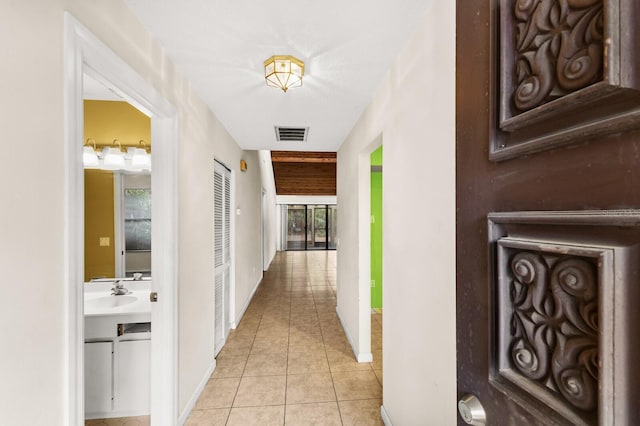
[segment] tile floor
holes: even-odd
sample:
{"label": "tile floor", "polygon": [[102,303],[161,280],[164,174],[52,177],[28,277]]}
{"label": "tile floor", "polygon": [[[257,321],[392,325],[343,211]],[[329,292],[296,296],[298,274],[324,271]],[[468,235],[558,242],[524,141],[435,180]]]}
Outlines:
{"label": "tile floor", "polygon": [[[380,414],[382,391],[382,313],[372,313],[372,341],[373,363],[357,363],[336,313],[336,251],[299,251],[293,252],[278,252],[238,327],[230,333],[226,344],[217,357],[217,367],[187,421],[186,426],[223,425],[297,425],[382,425]],[[89,424],[93,426],[112,425],[127,426],[148,424],[148,417],[140,423],[128,423],[137,419],[113,419]]]}

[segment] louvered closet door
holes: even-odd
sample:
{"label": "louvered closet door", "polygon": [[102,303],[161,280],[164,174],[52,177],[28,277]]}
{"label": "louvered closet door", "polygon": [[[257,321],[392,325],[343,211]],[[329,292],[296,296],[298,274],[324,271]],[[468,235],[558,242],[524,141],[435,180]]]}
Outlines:
{"label": "louvered closet door", "polygon": [[215,254],[215,312],[214,349],[216,355],[223,347],[230,328],[229,308],[230,304],[230,267],[231,261],[230,240],[231,229],[230,225],[231,219],[231,175],[229,169],[215,161],[214,174],[214,234]]}

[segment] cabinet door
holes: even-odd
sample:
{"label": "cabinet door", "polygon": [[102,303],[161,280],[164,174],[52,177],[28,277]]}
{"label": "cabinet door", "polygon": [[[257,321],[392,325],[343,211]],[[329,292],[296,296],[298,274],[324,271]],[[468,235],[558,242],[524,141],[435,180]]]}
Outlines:
{"label": "cabinet door", "polygon": [[150,340],[132,340],[130,341],[119,341],[117,351],[117,363],[115,397],[115,410],[129,412],[137,414],[148,414],[150,405]]}
{"label": "cabinet door", "polygon": [[113,383],[113,342],[90,342],[84,344],[85,352],[85,414],[98,413],[104,413],[112,411]]}

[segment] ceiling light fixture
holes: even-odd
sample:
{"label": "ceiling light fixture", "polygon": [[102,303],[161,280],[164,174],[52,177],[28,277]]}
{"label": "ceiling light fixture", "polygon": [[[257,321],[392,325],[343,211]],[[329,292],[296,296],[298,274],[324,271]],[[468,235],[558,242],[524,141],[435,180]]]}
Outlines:
{"label": "ceiling light fixture", "polygon": [[275,55],[264,61],[265,75],[265,79],[268,86],[282,89],[286,93],[288,89],[302,86],[302,77],[304,73],[304,64],[301,60],[289,55]]}
{"label": "ceiling light fixture", "polygon": [[[98,143],[92,138],[88,138],[83,147],[83,161],[85,169],[97,169],[118,171],[139,172],[151,171],[151,149],[150,144],[141,139],[137,144],[125,141],[124,146],[118,139],[114,139],[112,143],[107,144],[103,143]],[[126,148],[126,152],[122,151]]]}

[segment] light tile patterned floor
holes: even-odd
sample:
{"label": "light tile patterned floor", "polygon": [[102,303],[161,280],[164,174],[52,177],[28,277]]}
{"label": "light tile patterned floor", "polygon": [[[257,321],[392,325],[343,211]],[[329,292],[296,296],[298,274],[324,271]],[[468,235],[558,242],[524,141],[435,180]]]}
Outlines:
{"label": "light tile patterned floor", "polygon": [[[297,425],[382,425],[380,414],[382,391],[382,313],[374,313],[371,320],[373,363],[357,363],[336,314],[336,252],[332,251],[278,252],[237,329],[232,331],[225,346],[217,358],[217,367],[187,421],[186,426],[233,425]],[[126,423],[138,419],[117,419],[120,423],[86,423],[93,425],[143,425],[149,423]]]}
{"label": "light tile patterned floor", "polygon": [[186,424],[190,426],[225,425],[383,425],[380,418],[382,365],[382,338],[381,313],[372,314],[372,339],[373,363],[357,363],[336,314],[336,251],[299,251],[278,253],[237,329],[232,332],[217,359],[217,367]]}

